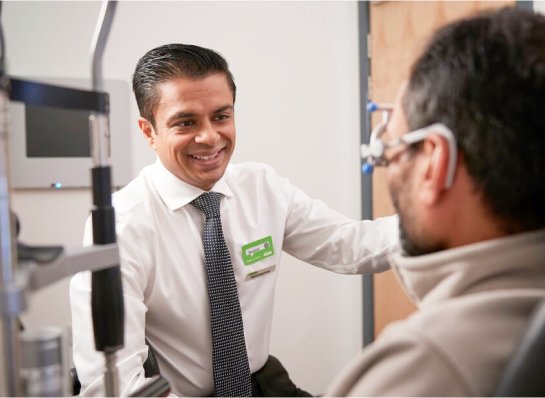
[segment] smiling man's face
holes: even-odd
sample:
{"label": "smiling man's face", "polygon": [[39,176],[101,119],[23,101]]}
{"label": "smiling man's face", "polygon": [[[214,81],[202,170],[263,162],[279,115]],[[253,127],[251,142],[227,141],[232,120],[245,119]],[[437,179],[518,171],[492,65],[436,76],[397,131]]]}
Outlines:
{"label": "smiling man's face", "polygon": [[215,73],[205,77],[196,79],[176,78],[161,83],[156,88],[159,101],[154,112],[155,127],[145,118],[139,118],[139,125],[150,145],[157,153],[162,163],[170,172],[187,183],[207,191],[222,177],[234,151],[236,134],[234,116],[234,101],[232,92],[225,75],[221,73]]}

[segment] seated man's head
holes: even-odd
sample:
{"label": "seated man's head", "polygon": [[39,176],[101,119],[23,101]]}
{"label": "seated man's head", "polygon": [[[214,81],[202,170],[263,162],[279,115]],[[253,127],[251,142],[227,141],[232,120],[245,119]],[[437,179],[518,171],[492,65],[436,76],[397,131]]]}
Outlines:
{"label": "seated man's head", "polygon": [[392,198],[400,216],[402,246],[409,255],[419,255],[519,232],[545,228],[545,17],[517,9],[511,8],[483,14],[447,25],[436,33],[422,54],[413,65],[408,82],[402,89],[383,140],[394,140],[410,131],[438,123],[444,124],[452,131],[458,148],[453,186],[445,188],[449,165],[449,141],[439,134],[432,134],[415,144],[390,148],[386,154],[389,164],[387,176]]}

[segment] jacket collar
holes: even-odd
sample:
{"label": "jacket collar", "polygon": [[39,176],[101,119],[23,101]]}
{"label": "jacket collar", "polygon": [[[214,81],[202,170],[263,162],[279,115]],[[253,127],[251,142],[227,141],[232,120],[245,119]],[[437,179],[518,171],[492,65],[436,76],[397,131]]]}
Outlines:
{"label": "jacket collar", "polygon": [[543,290],[545,285],[545,230],[538,230],[481,242],[427,255],[411,257],[405,256],[398,251],[390,256],[391,265],[410,298],[421,308],[449,298],[494,289],[534,288]]}

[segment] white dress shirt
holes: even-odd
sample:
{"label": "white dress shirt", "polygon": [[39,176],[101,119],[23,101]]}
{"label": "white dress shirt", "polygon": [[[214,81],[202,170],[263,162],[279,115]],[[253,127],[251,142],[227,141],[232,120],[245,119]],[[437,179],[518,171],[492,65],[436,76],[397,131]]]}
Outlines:
{"label": "white dress shirt", "polygon": [[[126,395],[145,382],[143,367],[148,351],[144,338],[148,339],[158,357],[161,373],[169,382],[174,394],[195,396],[212,395],[213,389],[209,304],[201,236],[204,223],[204,214],[189,203],[204,191],[178,179],[158,162],[143,169],[137,178],[112,196],[116,214],[116,229],[121,261],[125,310],[125,347],[117,353],[121,395]],[[232,260],[243,318],[246,344],[251,372],[259,370],[266,362],[269,352],[275,284],[282,251],[317,266],[342,273],[378,272],[388,268],[387,256],[398,243],[397,216],[371,221],[353,221],[330,209],[321,201],[312,199],[286,179],[277,175],[271,167],[258,163],[230,164],[223,177],[211,190],[224,194],[221,204],[222,227]],[[95,351],[90,306],[90,272],[85,272],[72,277],[70,295],[72,311],[74,360],[82,386],[82,395],[103,395],[103,354]],[[87,222],[84,244],[92,244],[91,224]]]}

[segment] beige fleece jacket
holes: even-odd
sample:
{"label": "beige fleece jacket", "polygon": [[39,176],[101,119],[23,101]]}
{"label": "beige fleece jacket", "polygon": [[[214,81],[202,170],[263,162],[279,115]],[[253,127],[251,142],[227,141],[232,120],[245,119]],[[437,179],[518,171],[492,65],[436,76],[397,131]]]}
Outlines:
{"label": "beige fleece jacket", "polygon": [[488,396],[494,392],[503,370],[525,331],[534,308],[545,296],[545,229],[492,240],[418,257],[404,257],[398,253],[391,256],[391,264],[408,294],[420,309],[405,320],[394,323],[387,327],[375,342],[365,349],[330,385],[324,396]]}

